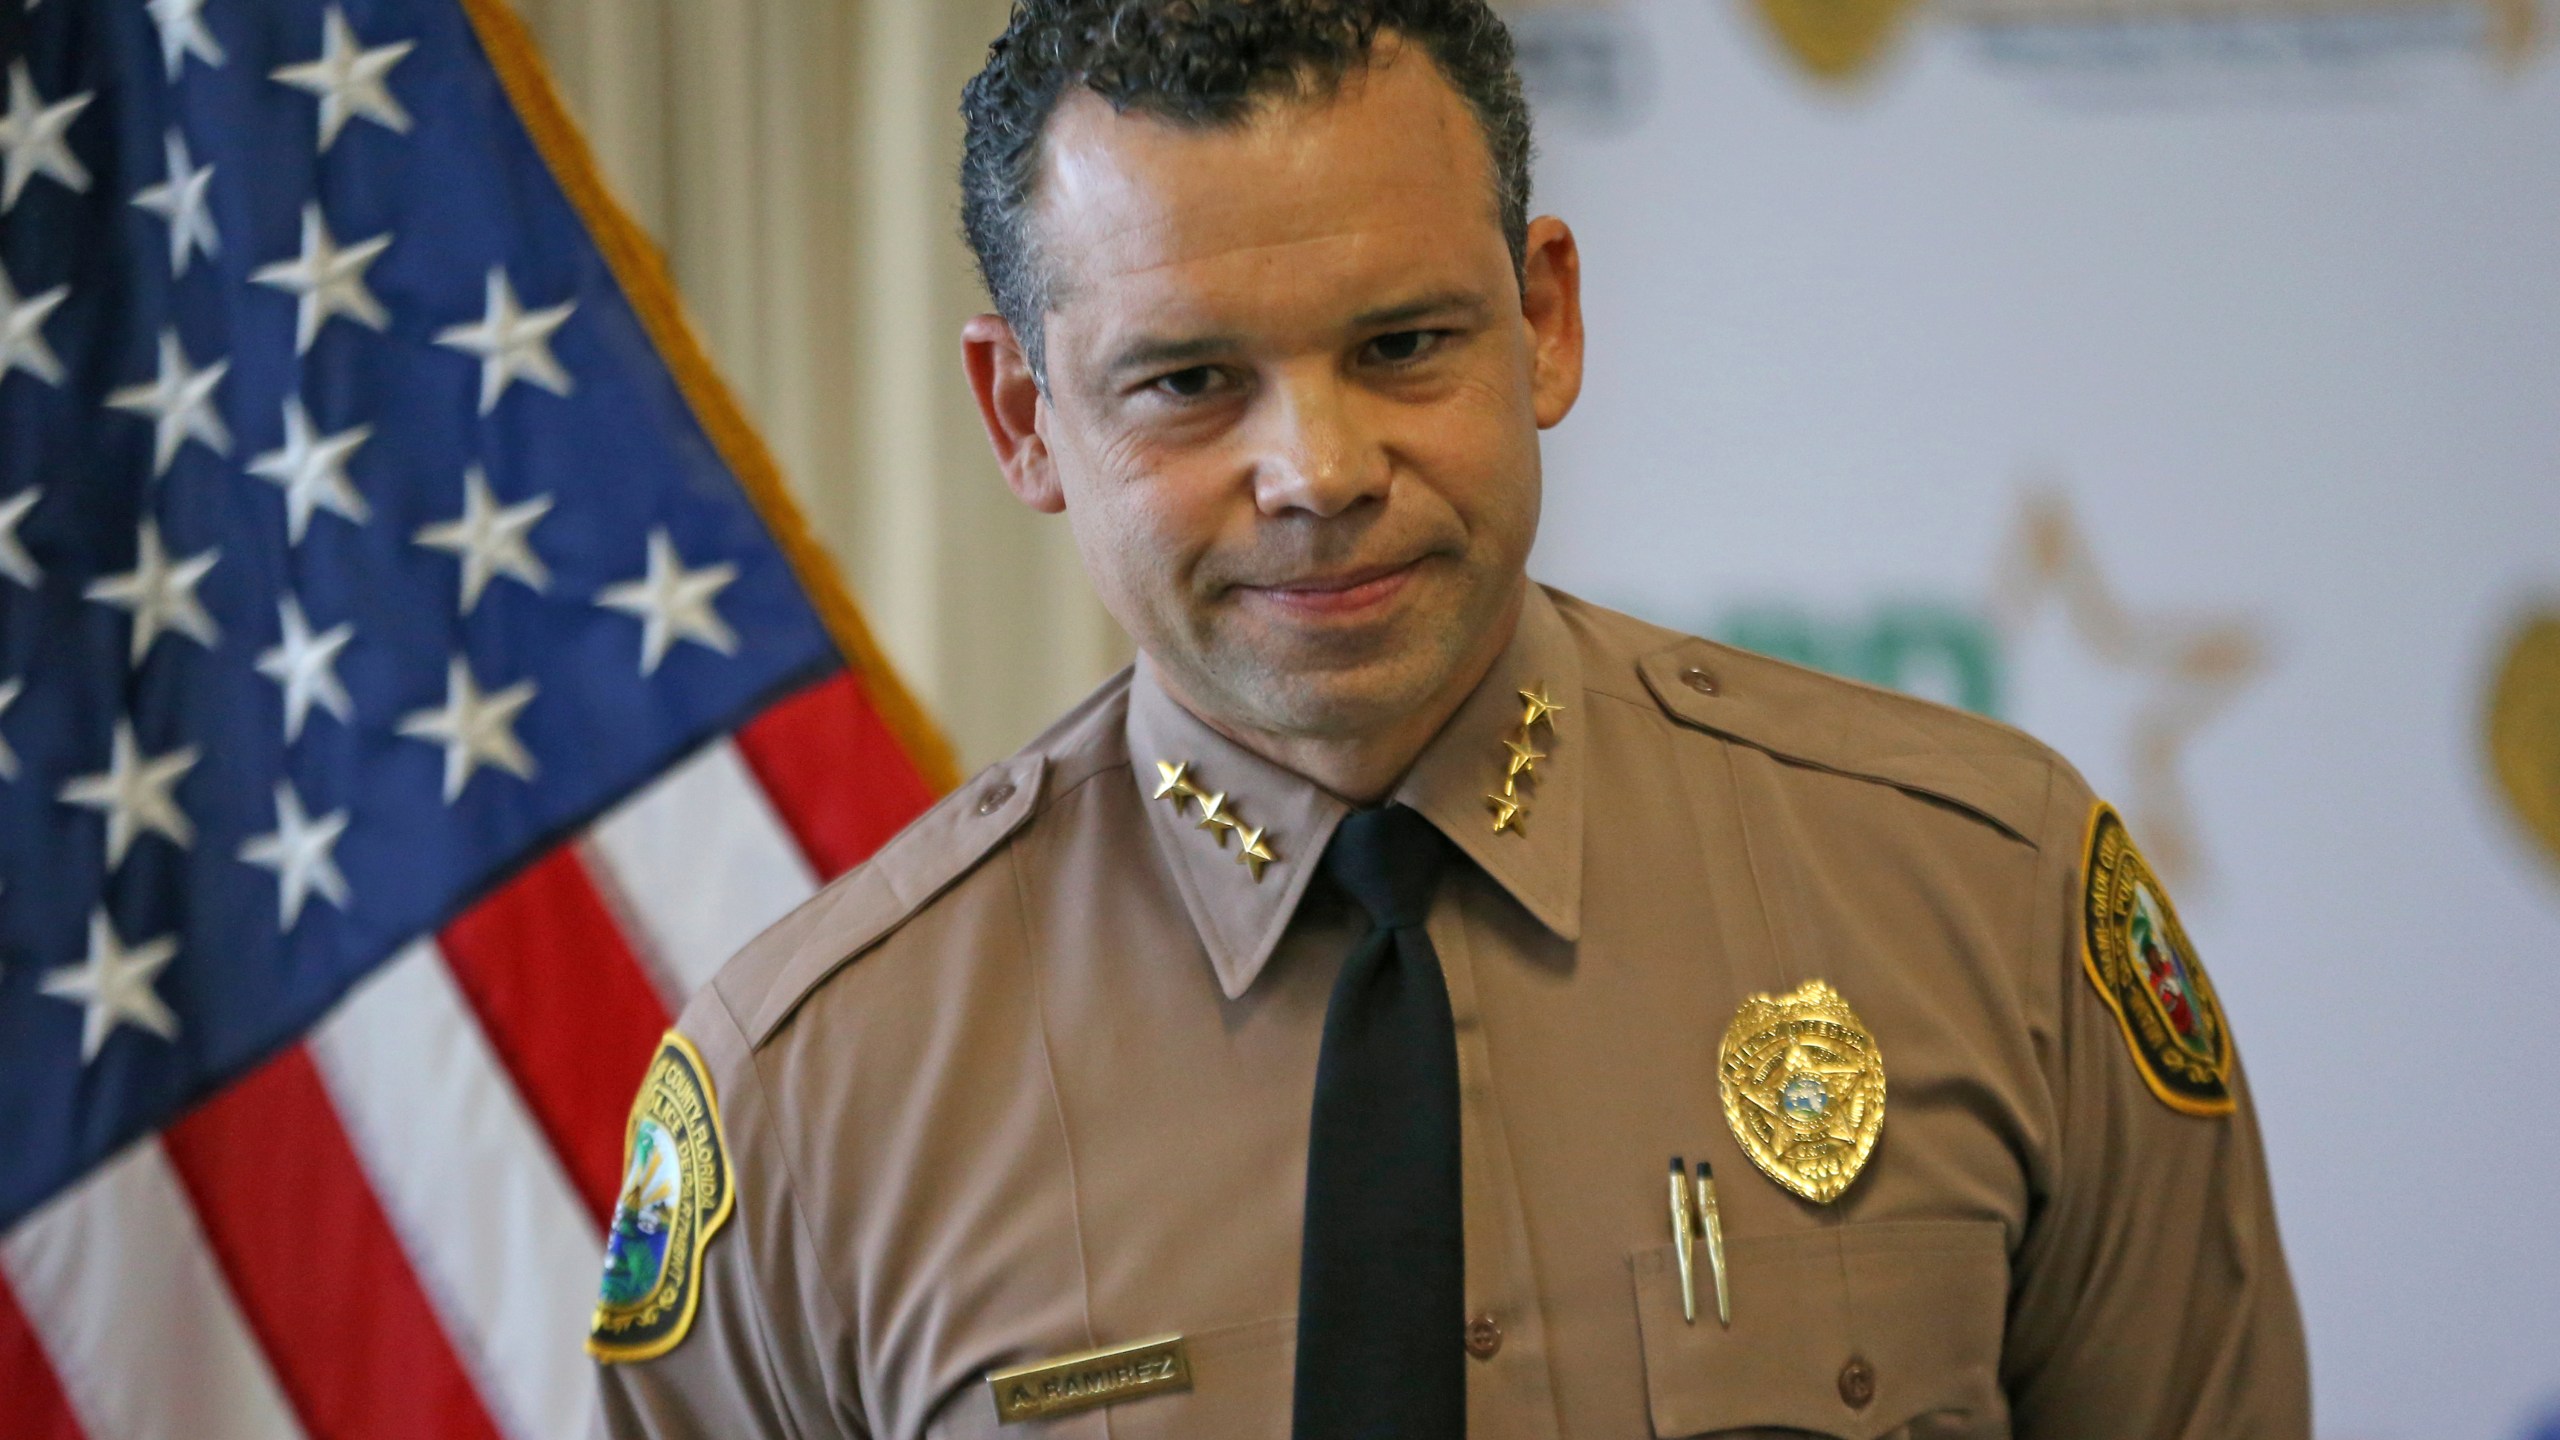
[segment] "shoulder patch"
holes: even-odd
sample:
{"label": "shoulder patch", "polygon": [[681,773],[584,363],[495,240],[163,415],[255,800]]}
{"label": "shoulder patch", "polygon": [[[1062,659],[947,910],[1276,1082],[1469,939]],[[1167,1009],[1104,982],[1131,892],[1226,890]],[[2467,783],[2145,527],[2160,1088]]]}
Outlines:
{"label": "shoulder patch", "polygon": [[2166,891],[2132,843],[2123,822],[2113,808],[2100,801],[2092,811],[2084,855],[2083,956],[2085,973],[2117,1019],[2137,1068],[2153,1094],[2171,1108],[2194,1116],[2230,1114],[2237,1104],[2229,1086],[2234,1055],[2229,1029],[2211,984],[2177,918]]}
{"label": "shoulder patch", "polygon": [[605,1362],[639,1361],[663,1355],[685,1338],[698,1308],[703,1251],[731,1213],[735,1197],[729,1155],[710,1081],[699,1053],[679,1032],[668,1031],[644,1079],[626,1129],[624,1181],[609,1229],[599,1296],[586,1348]]}

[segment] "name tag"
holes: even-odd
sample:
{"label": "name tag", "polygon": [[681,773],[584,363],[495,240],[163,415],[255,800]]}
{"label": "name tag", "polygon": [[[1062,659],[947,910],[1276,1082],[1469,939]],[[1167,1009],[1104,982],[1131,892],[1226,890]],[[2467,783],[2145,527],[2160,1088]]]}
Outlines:
{"label": "name tag", "polygon": [[1193,1380],[1184,1338],[1174,1335],[1073,1354],[987,1374],[1000,1425],[1060,1415],[1157,1393],[1190,1390]]}

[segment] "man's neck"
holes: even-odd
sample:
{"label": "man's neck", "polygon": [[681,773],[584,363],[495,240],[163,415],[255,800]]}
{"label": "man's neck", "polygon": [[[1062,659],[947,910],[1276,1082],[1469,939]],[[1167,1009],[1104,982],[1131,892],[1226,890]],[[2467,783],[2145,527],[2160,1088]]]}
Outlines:
{"label": "man's neck", "polygon": [[1269,732],[1236,725],[1208,713],[1163,674],[1167,693],[1199,720],[1235,744],[1301,776],[1354,806],[1366,807],[1383,801],[1500,659],[1516,632],[1526,599],[1525,581],[1498,622],[1487,628],[1484,644],[1432,699],[1377,728],[1355,736],[1310,736]]}

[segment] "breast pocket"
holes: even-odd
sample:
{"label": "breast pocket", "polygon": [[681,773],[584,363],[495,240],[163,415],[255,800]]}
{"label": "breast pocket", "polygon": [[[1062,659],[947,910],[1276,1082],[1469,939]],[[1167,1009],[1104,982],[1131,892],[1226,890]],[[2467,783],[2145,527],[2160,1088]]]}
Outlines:
{"label": "breast pocket", "polygon": [[1685,1322],[1676,1255],[1669,1244],[1630,1255],[1651,1420],[1657,1438],[1793,1431],[1850,1440],[1997,1440],[2008,1435],[2007,1406],[1997,1380],[2009,1286],[2004,1227],[1994,1221],[1877,1223],[1728,1241],[1732,1326],[1719,1324],[1707,1256],[1696,1256],[1698,1317]]}

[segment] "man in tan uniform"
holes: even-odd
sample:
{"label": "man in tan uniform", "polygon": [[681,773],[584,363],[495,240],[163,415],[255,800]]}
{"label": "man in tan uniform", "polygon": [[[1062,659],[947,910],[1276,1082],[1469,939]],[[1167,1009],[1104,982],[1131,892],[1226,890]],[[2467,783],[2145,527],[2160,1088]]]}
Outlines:
{"label": "man in tan uniform", "polygon": [[1475,0],[1026,0],[970,93],[966,215],[999,310],[968,329],[967,367],[1009,482],[1029,504],[1067,514],[1104,601],[1140,643],[1140,662],[747,949],[687,1009],[642,1091],[596,1326],[608,1433],[633,1436],[1894,1436],[2305,1440],[2307,1364],[2249,1099],[2211,983],[2119,821],[2052,752],[1996,724],[1653,628],[1526,581],[1539,501],[1537,431],[1564,419],[1582,377],[1577,251],[1561,221],[1526,218],[1528,138],[1506,36]]}

